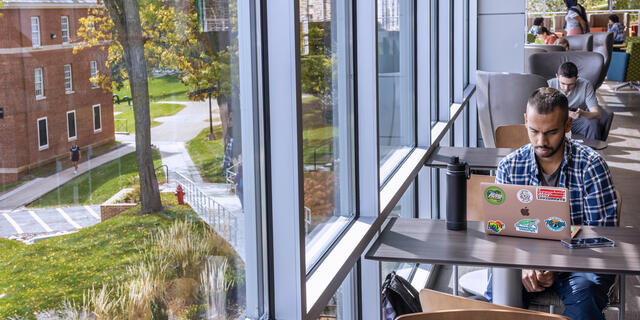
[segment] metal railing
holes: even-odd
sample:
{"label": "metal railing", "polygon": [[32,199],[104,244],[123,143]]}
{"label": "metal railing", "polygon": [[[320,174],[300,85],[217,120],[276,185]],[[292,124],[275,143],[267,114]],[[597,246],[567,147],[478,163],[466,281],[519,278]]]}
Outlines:
{"label": "metal railing", "polygon": [[225,179],[226,183],[230,185],[231,189],[231,191],[235,191],[236,187],[235,179],[237,175],[237,167],[239,166],[240,162],[239,162],[234,165],[230,167],[225,170]]}
{"label": "metal railing", "polygon": [[237,217],[230,211],[200,189],[196,183],[178,172],[173,172],[174,180],[181,185],[185,193],[185,200],[199,216],[204,221],[233,246],[237,252],[245,252],[239,247],[238,234],[239,226]]}

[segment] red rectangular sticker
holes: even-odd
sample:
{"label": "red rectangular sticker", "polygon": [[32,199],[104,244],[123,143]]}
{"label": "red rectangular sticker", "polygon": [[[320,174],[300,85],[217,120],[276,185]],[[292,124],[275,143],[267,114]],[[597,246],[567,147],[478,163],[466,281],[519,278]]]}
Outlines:
{"label": "red rectangular sticker", "polygon": [[536,191],[536,196],[537,200],[551,201],[562,202],[566,202],[567,200],[567,191],[564,189],[542,188],[537,188]]}

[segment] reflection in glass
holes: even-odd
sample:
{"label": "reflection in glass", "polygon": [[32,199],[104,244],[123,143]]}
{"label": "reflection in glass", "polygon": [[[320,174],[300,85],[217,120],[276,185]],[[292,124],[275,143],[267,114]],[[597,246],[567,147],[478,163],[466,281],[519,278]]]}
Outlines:
{"label": "reflection in glass", "polygon": [[377,0],[377,6],[378,14],[377,18],[378,40],[378,67],[379,141],[380,145],[379,160],[381,168],[381,181],[383,181],[404,158],[415,144],[415,107],[414,34],[413,1],[407,0]]}
{"label": "reflection in glass", "polygon": [[354,278],[355,270],[352,270],[347,276],[341,285],[336,291],[320,314],[316,319],[319,320],[355,320],[354,316],[356,305],[356,297],[355,288],[356,284]]}
{"label": "reflection in glass", "polygon": [[300,54],[301,84],[304,185],[304,213],[306,241],[306,254],[307,268],[313,264],[343,229],[354,214],[353,141],[353,117],[352,60],[351,7],[349,1],[306,0],[300,2],[300,25],[301,29]]}

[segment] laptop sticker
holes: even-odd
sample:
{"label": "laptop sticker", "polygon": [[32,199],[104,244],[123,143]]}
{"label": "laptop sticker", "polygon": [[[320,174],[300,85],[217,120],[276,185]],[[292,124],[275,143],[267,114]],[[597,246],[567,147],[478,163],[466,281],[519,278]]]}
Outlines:
{"label": "laptop sticker", "polygon": [[534,233],[538,234],[538,228],[537,224],[538,224],[540,220],[538,219],[522,219],[514,224],[516,231]]}
{"label": "laptop sticker", "polygon": [[530,203],[533,199],[533,195],[530,190],[524,189],[522,189],[517,192],[517,197],[520,202],[525,203]]}
{"label": "laptop sticker", "polygon": [[505,193],[503,190],[496,186],[491,186],[487,188],[486,188],[484,192],[484,196],[487,202],[493,205],[501,205],[505,200]]}
{"label": "laptop sticker", "polygon": [[567,198],[567,190],[563,189],[546,188],[540,187],[536,189],[536,200],[550,201],[561,202],[566,202]]}
{"label": "laptop sticker", "polygon": [[567,225],[565,221],[560,218],[556,217],[551,217],[547,219],[545,219],[545,223],[546,227],[552,231],[558,232],[563,230]]}
{"label": "laptop sticker", "polygon": [[488,223],[488,230],[498,233],[499,233],[503,230],[505,225],[502,221],[498,220],[489,220]]}

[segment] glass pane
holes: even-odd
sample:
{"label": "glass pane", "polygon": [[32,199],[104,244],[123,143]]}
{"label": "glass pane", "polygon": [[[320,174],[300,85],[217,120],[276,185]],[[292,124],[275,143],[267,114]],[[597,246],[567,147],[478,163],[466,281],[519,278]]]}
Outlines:
{"label": "glass pane", "polygon": [[[411,218],[415,217],[415,210],[416,206],[415,197],[415,183],[413,183],[405,192],[400,200],[392,210],[388,218],[396,217]],[[415,265],[414,263],[392,262],[381,262],[381,281],[383,282],[388,274],[393,271],[407,279]]]}
{"label": "glass pane", "polygon": [[318,2],[300,1],[300,14],[301,36],[301,54],[300,61],[302,97],[302,121],[304,176],[304,211],[306,242],[306,263],[308,268],[322,255],[325,250],[343,229],[354,214],[354,178],[353,174],[354,158],[353,154],[354,146],[353,135],[354,124],[353,113],[352,21],[350,1],[333,0]]}
{"label": "glass pane", "polygon": [[[61,9],[55,5],[36,9],[46,21],[33,20],[35,34],[42,29],[41,48],[33,51],[30,44],[13,43],[0,66],[0,74],[11,74],[29,83],[2,82],[17,98],[6,95],[1,106],[4,110],[3,131],[20,133],[9,139],[0,139],[0,149],[12,151],[10,156],[0,156],[0,211],[8,213],[0,217],[0,319],[76,319],[83,310],[101,319],[259,319],[263,314],[261,242],[262,230],[261,166],[259,97],[250,90],[241,93],[241,86],[260,89],[254,60],[261,60],[260,54],[241,49],[241,39],[256,37],[252,5],[240,0],[164,1],[131,1],[138,6],[140,21],[130,12],[121,18],[130,26],[140,24],[145,35],[121,34],[117,24],[103,5]],[[0,27],[8,40],[32,35],[29,16],[20,23],[24,10],[1,10]],[[132,88],[148,87],[149,105],[133,103]],[[128,61],[122,47],[140,43],[135,61]],[[70,27],[74,46],[63,46],[62,28]],[[34,96],[35,89],[47,98]],[[27,127],[19,119],[30,119]],[[144,144],[143,133],[151,140]],[[65,94],[65,86],[75,93]]]}
{"label": "glass pane", "polygon": [[352,270],[348,276],[345,279],[341,285],[336,291],[318,317],[317,320],[355,320],[355,308],[357,308],[356,301],[355,283],[354,279],[356,270]]}
{"label": "glass pane", "polygon": [[379,127],[381,182],[387,177],[404,158],[415,144],[415,92],[414,87],[415,79],[414,44],[415,27],[413,18],[414,12],[414,2],[410,0],[377,0],[378,21],[378,81]]}

